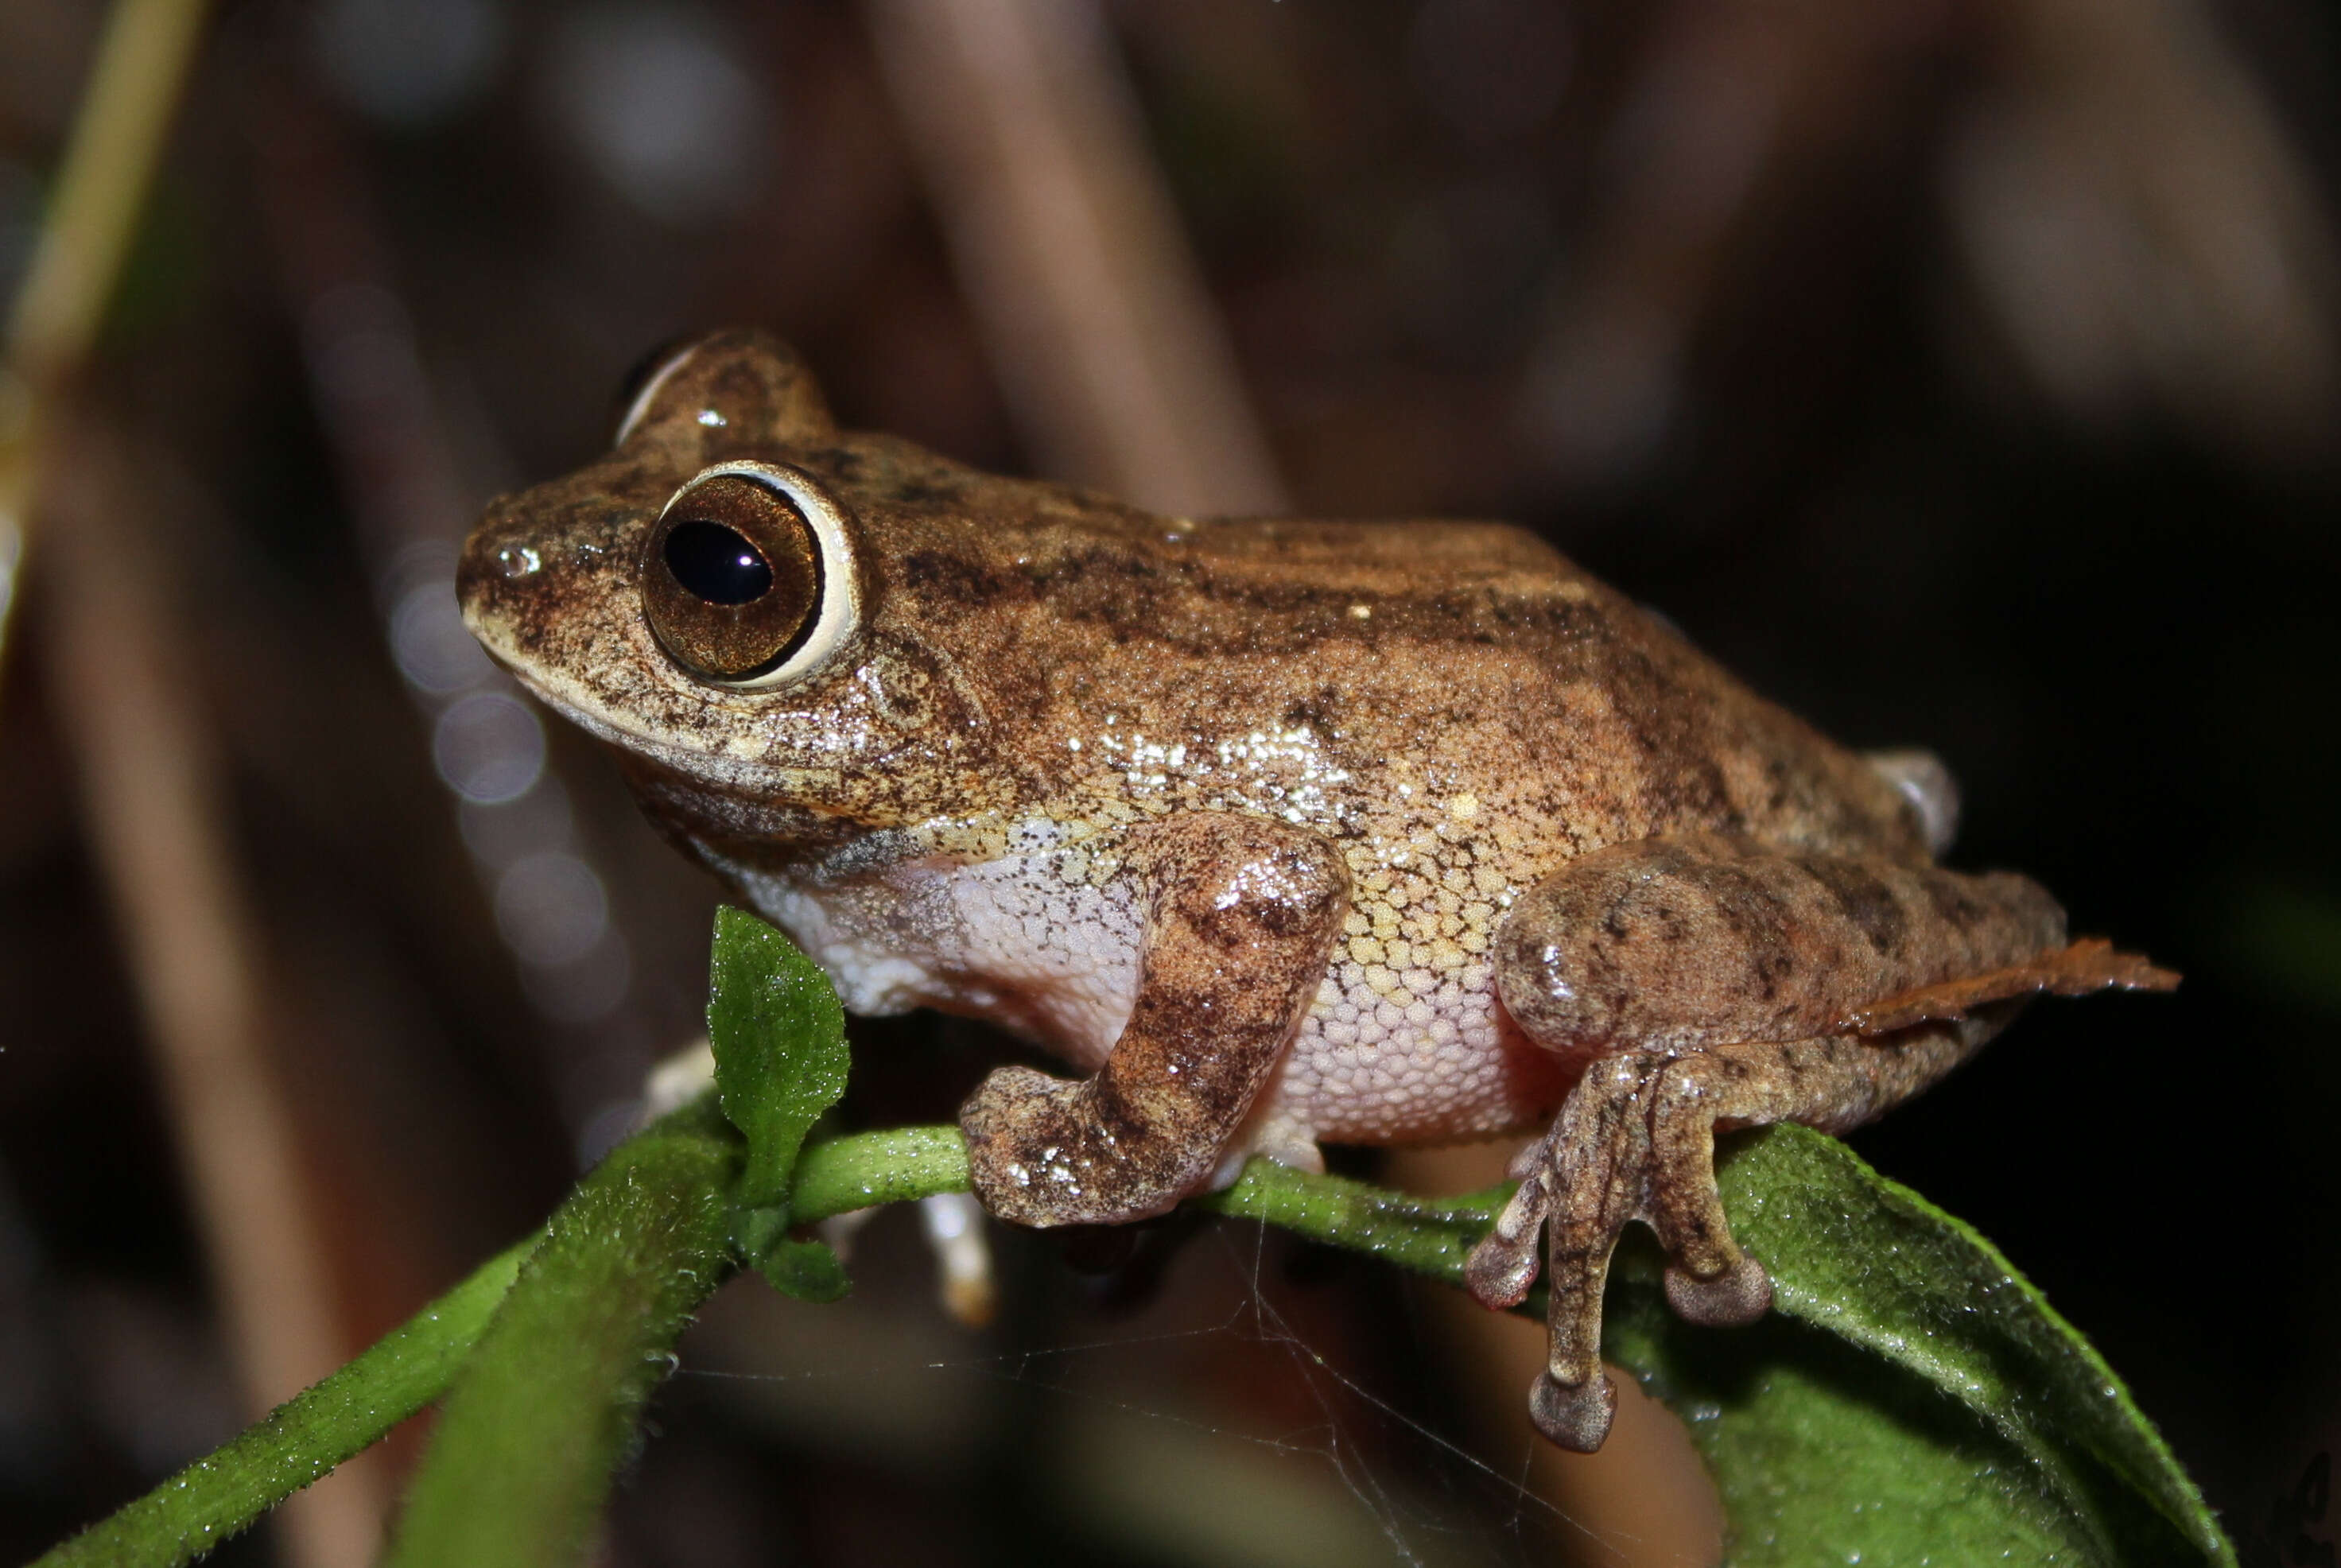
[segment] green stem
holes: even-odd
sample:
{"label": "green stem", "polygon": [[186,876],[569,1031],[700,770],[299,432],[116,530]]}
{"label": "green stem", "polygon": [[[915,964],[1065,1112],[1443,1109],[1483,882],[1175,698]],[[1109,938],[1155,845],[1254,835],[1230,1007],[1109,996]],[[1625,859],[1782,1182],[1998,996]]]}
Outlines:
{"label": "green stem", "polygon": [[1261,1220],[1313,1240],[1366,1255],[1459,1287],[1463,1283],[1463,1263],[1474,1245],[1485,1235],[1511,1192],[1509,1184],[1482,1192],[1436,1199],[1413,1198],[1343,1178],[1306,1173],[1255,1157],[1233,1187],[1190,1199],[1188,1206],[1227,1216]]}
{"label": "green stem", "polygon": [[593,1529],[612,1471],[631,1440],[639,1409],[672,1366],[672,1348],[691,1315],[732,1272],[729,1236],[732,1194],[743,1150],[709,1096],[620,1146],[564,1202],[501,1306],[448,1401],[388,1562],[394,1568],[458,1563],[475,1568],[574,1563]]}
{"label": "green stem", "polygon": [[268,1509],[372,1444],[441,1394],[482,1333],[536,1241],[533,1237],[502,1253],[337,1372],[283,1404],[224,1447],[187,1467],[152,1492],[37,1560],[32,1568],[176,1568],[218,1547]]}
{"label": "green stem", "polygon": [[809,1224],[852,1210],[970,1189],[970,1180],[964,1137],[955,1126],[933,1126],[907,1127],[842,1136],[805,1147],[796,1166],[789,1209],[792,1223]]}
{"label": "green stem", "polygon": [[[1253,1219],[1459,1285],[1463,1261],[1510,1195],[1509,1186],[1437,1200],[1412,1198],[1340,1177],[1312,1175],[1255,1158],[1232,1188],[1188,1200],[1188,1206],[1229,1216]],[[954,1126],[907,1127],[840,1137],[805,1146],[796,1169],[789,1218],[800,1226],[850,1210],[970,1189],[964,1138]]]}

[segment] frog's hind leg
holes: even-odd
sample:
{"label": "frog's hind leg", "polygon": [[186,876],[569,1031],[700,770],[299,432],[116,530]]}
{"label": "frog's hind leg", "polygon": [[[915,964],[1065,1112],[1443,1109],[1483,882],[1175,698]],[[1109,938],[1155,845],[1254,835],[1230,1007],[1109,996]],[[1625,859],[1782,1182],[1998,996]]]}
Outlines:
{"label": "frog's hind leg", "polygon": [[1610,1249],[1628,1220],[1651,1224],[1669,1256],[1668,1296],[1682,1315],[1708,1324],[1751,1322],[1769,1306],[1768,1277],[1732,1240],[1714,1186],[1714,1129],[1794,1119],[1834,1133],[1858,1125],[1925,1087],[1977,1048],[2013,1013],[2007,1000],[2039,991],[2164,983],[2172,978],[2097,944],[2066,945],[2062,911],[2037,885],[2006,873],[1982,876],[1694,835],[1622,845],[1579,858],[1519,898],[1496,940],[1497,981],[1507,1010],[1539,1045],[1592,1059],[1549,1134],[1530,1155],[1519,1192],[1466,1265],[1472,1292],[1490,1306],[1517,1304],[1535,1279],[1539,1233],[1548,1246],[1551,1359],[1531,1398],[1539,1426],[1565,1447],[1598,1447],[1608,1428],[1611,1399],[1599,1368],[1601,1296]]}

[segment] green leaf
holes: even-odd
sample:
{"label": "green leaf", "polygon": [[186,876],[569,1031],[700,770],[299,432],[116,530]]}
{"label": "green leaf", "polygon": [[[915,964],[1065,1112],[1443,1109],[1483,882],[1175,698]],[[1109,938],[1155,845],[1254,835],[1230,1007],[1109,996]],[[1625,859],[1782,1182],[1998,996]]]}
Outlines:
{"label": "green leaf", "polygon": [[[1817,1545],[1823,1523],[1804,1501],[1773,1488],[1760,1510],[1750,1486],[1783,1454],[1805,1447],[1807,1476],[1846,1467],[1845,1497],[1858,1497],[1858,1471],[1908,1477],[1904,1496],[1919,1494],[1915,1441],[1898,1468],[1885,1460],[1883,1422],[1932,1446],[1943,1460],[1931,1475],[1942,1493],[1934,1511],[1913,1514],[1910,1532],[1889,1536],[1888,1511],[1875,1510],[1857,1526],[1839,1518],[1830,1536],[1848,1544],[1868,1534],[1886,1561],[1918,1543],[1952,1561],[1984,1561],[1985,1536],[1960,1552],[1928,1530],[1950,1524],[1954,1490],[2000,1490],[2011,1521],[2054,1521],[2075,1540],[2071,1552],[2039,1559],[2011,1544],[2017,1561],[2235,1563],[2234,1551],[2195,1486],[2102,1356],[1984,1236],[1907,1188],[1879,1176],[1838,1140],[1791,1125],[1728,1142],[1718,1176],[1737,1236],[1773,1273],[1776,1315],[1810,1329],[1774,1331],[1782,1353],[1799,1351],[1795,1377],[1843,1391],[1831,1403],[1874,1414],[1828,1440],[1818,1412],[1785,1380],[1768,1391],[1736,1373],[1745,1401],[1694,1430],[1726,1486],[1766,1531]],[[1790,1562],[1755,1552],[1756,1530],[1742,1527],[1740,1563]],[[1655,1293],[1657,1262],[1644,1250],[1639,1269]],[[1670,1368],[1656,1361],[1636,1371],[1662,1383]],[[1687,1354],[1679,1371],[1687,1386],[1701,1364]],[[1680,1325],[1665,1341],[1682,1346],[1690,1335]],[[1758,1374],[1770,1363],[1741,1354]],[[1822,1335],[1867,1356],[1851,1357]]]}
{"label": "green leaf", "polygon": [[1670,1315],[1655,1290],[1614,1292],[1607,1322],[1609,1355],[1639,1373],[1647,1389],[1685,1417],[1725,1503],[1733,1568],[1821,1562],[2088,1563],[2201,1563],[2167,1532],[2148,1532],[2147,1549],[2133,1554],[2115,1547],[2097,1507],[2077,1511],[2048,1479],[1967,1410],[1904,1373],[1778,1314],[1729,1339],[1692,1331]]}
{"label": "green leaf", "polygon": [[[1726,1140],[1718,1177],[1736,1234],[1770,1269],[1777,1311],[1753,1330],[1703,1329],[1680,1322],[1662,1305],[1659,1259],[1645,1237],[1630,1236],[1614,1268],[1604,1348],[1684,1417],[1715,1474],[1730,1518],[1733,1563],[1743,1568],[1817,1562],[1938,1563],[2235,1563],[2234,1553],[2192,1484],[2097,1352],[1974,1230],[1876,1174],[1836,1139],[1790,1125]],[[1218,1212],[1254,1216],[1460,1285],[1462,1260],[1501,1206],[1505,1190],[1426,1202],[1253,1161],[1235,1187],[1196,1202]]]}
{"label": "green leaf", "polygon": [[790,1210],[775,1208],[741,1209],[734,1212],[732,1240],[738,1255],[750,1262],[773,1288],[792,1298],[822,1304],[837,1302],[850,1293],[851,1281],[834,1251],[822,1241],[790,1238]]}
{"label": "green leaf", "polygon": [[716,916],[708,1017],[722,1109],[749,1142],[732,1231],[735,1248],[776,1289],[797,1299],[832,1303],[847,1294],[851,1282],[832,1249],[818,1239],[792,1237],[792,1190],[805,1136],[844,1091],[850,1065],[841,1006],[826,978],[782,933],[750,914],[725,907]]}
{"label": "green leaf", "polygon": [[748,1152],[737,1197],[748,1208],[785,1208],[803,1138],[817,1119],[843,1095],[849,1068],[842,1007],[825,976],[778,930],[744,911],[724,907],[715,917],[708,1021],[722,1112],[747,1139]]}
{"label": "green leaf", "polygon": [[635,1422],[652,1390],[672,1366],[672,1348],[691,1315],[731,1273],[731,1196],[742,1157],[739,1140],[702,1099],[622,1145],[583,1181],[556,1213],[450,1394],[388,1560],[393,1568],[459,1563],[470,1568],[544,1568],[578,1562],[600,1513],[613,1467],[633,1440]]}
{"label": "green leaf", "polygon": [[763,1278],[784,1295],[817,1304],[829,1304],[842,1299],[849,1294],[852,1283],[836,1254],[827,1244],[818,1240],[784,1240],[767,1250],[758,1260],[757,1268]]}

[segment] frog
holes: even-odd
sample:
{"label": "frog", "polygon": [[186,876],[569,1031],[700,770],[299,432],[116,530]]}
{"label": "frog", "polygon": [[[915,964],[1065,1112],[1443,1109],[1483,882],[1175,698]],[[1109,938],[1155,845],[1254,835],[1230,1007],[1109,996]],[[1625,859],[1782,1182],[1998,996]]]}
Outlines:
{"label": "frog", "polygon": [[1529,1393],[1534,1425],[1565,1449],[1599,1448],[1616,1404],[1599,1352],[1611,1251],[1629,1223],[1656,1232],[1670,1308],[1697,1324],[1746,1325],[1769,1310],[1769,1275],[1733,1237],[1716,1187],[1717,1132],[1785,1121],[1842,1134],[1938,1082],[2038,994],[2169,987],[2177,978],[2100,940],[2071,940],[2058,903],[2020,874],[1946,869],[1957,789],[1931,755],[1851,751],[1739,683],[1674,629],[1522,529],[1500,522],[1161,517],[1091,490],[977,471],[894,436],[842,430],[802,357],[762,331],[733,328],[677,348],[643,375],[606,452],[573,473],[490,503],[463,551],[457,590],[468,627],[530,692],[607,746],[654,827],[794,939],[863,1016],[927,1007],[989,1021],[1072,1069],[996,1067],[960,1109],[973,1192],[991,1216],[1032,1228],[1139,1222],[1232,1181],[1253,1156],[1321,1171],[1323,1146],[1440,1144],[1526,1134],[1515,1193],[1466,1265],[1468,1288],[1491,1308],[1519,1305],[1540,1271],[1548,1284],[1547,1365]]}

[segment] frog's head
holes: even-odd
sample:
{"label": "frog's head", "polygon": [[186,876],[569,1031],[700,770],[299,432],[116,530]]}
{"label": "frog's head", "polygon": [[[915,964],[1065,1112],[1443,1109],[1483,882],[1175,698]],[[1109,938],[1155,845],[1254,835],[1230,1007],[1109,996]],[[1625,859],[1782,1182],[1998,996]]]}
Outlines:
{"label": "frog's head", "polygon": [[980,477],[896,440],[840,433],[802,362],[766,334],[734,330],[701,340],[655,365],[632,401],[609,455],[574,474],[493,503],[466,546],[458,584],[465,621],[491,652],[551,706],[628,755],[636,784],[664,814],[740,839],[905,822],[990,809],[1000,786],[991,714],[1006,693],[963,672],[987,664],[964,623],[939,613],[966,582],[903,571],[902,562],[989,556],[999,520],[1029,513],[1027,491],[1042,511],[1111,507],[1051,488]]}

